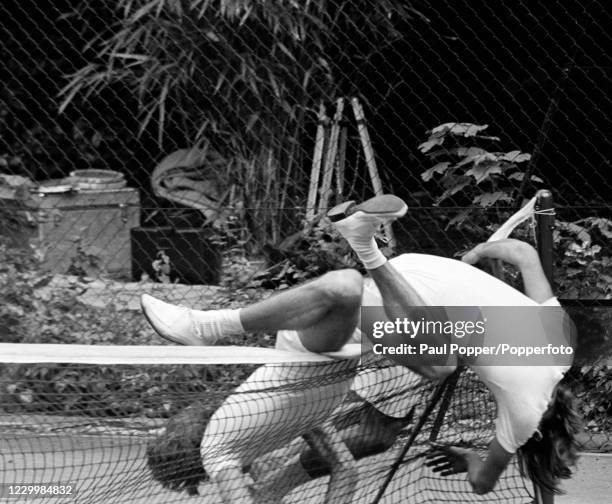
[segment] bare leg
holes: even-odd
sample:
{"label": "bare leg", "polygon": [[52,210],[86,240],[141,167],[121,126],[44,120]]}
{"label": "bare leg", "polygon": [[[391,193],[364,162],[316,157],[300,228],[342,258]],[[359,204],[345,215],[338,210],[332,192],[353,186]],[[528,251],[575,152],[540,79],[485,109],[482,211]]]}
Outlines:
{"label": "bare leg", "polygon": [[240,318],[245,332],[270,331],[285,329],[299,330],[301,343],[310,351],[319,352],[338,350],[349,339],[359,320],[363,282],[362,276],[356,270],[341,270],[328,273],[315,280],[240,310]]}
{"label": "bare leg", "polygon": [[146,294],[141,297],[143,313],[154,329],[163,337],[173,342],[188,345],[209,345],[228,335],[254,331],[275,332],[282,329],[299,331],[302,342],[307,349],[314,352],[335,351],[345,344],[358,323],[363,283],[363,278],[357,271],[347,269],[328,273],[317,279],[290,290],[279,293],[265,300],[237,310],[217,310],[201,311],[166,303]]}

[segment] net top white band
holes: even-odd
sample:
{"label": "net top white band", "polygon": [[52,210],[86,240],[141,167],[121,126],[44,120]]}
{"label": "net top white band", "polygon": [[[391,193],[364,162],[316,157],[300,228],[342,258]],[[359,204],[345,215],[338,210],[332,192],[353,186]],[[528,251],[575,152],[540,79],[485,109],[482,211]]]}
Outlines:
{"label": "net top white band", "polygon": [[307,352],[292,352],[269,348],[238,346],[116,346],[61,344],[44,344],[0,343],[0,362],[7,363],[65,363],[106,365],[117,364],[217,364],[258,364],[324,362],[331,362],[335,360],[359,358],[361,354],[361,345],[355,344],[345,345],[340,351],[323,354]]}
{"label": "net top white band", "polygon": [[535,211],[535,207],[537,203],[538,195],[535,196],[520,209],[507,219],[499,228],[496,232],[491,235],[487,241],[491,242],[503,239],[508,238],[515,228],[527,219],[534,217]]}

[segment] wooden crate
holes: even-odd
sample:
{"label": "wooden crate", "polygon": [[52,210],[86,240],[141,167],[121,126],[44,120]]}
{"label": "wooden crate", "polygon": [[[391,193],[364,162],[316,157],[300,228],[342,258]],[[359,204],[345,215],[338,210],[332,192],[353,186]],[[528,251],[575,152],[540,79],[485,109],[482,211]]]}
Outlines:
{"label": "wooden crate", "polygon": [[100,269],[114,275],[129,276],[131,268],[130,229],[140,226],[140,208],[138,190],[131,188],[104,190],[73,191],[54,194],[30,193],[26,199],[5,188],[0,195],[5,208],[11,208],[16,221],[27,224],[21,224],[18,230],[13,230],[12,237],[17,241],[21,241],[15,236],[16,231],[26,240],[35,245],[42,255],[44,269],[57,273],[66,273],[77,254],[80,246],[83,251],[98,257]]}
{"label": "wooden crate", "polygon": [[140,224],[140,211],[138,190],[131,188],[121,189],[38,195],[37,228],[36,244],[44,253],[44,268],[59,273],[66,273],[80,246],[86,252],[97,257],[102,270],[114,275],[129,275],[131,267],[130,230]]}

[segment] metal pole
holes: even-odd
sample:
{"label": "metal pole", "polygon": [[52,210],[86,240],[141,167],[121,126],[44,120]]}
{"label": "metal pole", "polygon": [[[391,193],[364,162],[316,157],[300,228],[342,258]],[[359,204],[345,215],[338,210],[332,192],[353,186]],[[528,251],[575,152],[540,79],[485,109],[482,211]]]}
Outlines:
{"label": "metal pole", "polygon": [[[546,277],[554,291],[553,280],[553,264],[554,260],[553,241],[553,232],[555,224],[555,217],[553,197],[550,191],[546,190],[542,190],[537,193],[536,207],[536,221],[537,251]],[[554,495],[546,490],[539,487],[534,482],[534,495],[536,504],[554,504]]]}
{"label": "metal pole", "polygon": [[553,232],[555,224],[555,217],[553,197],[550,191],[546,190],[540,190],[537,195],[537,200],[535,208],[536,212],[537,234],[537,249],[544,272],[552,287],[553,285],[553,264],[554,260],[553,245]]}
{"label": "metal pole", "polygon": [[433,411],[435,407],[442,397],[444,391],[449,384],[454,375],[450,375],[449,377],[436,387],[424,411],[421,415],[410,436],[403,448],[400,454],[399,454],[382,484],[377,494],[371,504],[378,504],[383,496],[390,483],[400,466],[406,454],[413,444],[416,438]]}
{"label": "metal pole", "polygon": [[447,412],[458,382],[460,376],[463,370],[464,369],[460,367],[448,378],[446,388],[436,417],[433,423],[432,430],[429,437],[429,441],[436,441],[442,426],[446,412]]}

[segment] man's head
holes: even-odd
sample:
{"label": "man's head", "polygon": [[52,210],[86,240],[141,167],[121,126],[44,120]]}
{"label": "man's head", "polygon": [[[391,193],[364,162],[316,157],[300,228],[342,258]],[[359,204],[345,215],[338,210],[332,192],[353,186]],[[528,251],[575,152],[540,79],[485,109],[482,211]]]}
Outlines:
{"label": "man's head", "polygon": [[166,488],[177,491],[185,490],[191,495],[197,495],[197,488],[199,483],[207,479],[207,475],[203,467],[200,454],[200,445],[207,424],[212,412],[210,406],[202,402],[196,402],[181,411],[169,420],[163,433],[149,442],[147,449],[147,463],[154,479],[158,481]]}
{"label": "man's head", "polygon": [[578,456],[578,449],[576,436],[582,429],[581,419],[575,408],[573,394],[566,386],[559,384],[554,391],[551,403],[541,419],[538,432],[527,441],[518,451],[519,467],[522,475],[528,477],[539,486],[554,493],[560,493],[557,485],[559,479],[569,478],[571,474],[571,467],[576,463]]}

